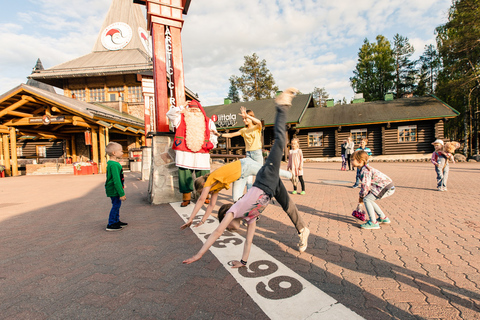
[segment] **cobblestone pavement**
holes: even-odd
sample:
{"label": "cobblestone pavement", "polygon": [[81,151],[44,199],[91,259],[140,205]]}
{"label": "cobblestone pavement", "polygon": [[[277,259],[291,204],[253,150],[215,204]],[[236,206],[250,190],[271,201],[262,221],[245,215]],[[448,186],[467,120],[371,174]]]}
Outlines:
{"label": "cobblestone pavement", "polygon": [[[208,253],[196,264],[185,266],[180,263],[199,249],[200,241],[190,230],[180,231],[181,219],[170,205],[151,206],[146,201],[148,182],[140,181],[138,173],[126,173],[127,199],[121,207],[121,219],[129,223],[127,228],[119,232],[105,232],[110,203],[104,192],[104,175],[84,176],[28,176],[0,179],[0,319],[264,319],[268,318],[212,254]],[[297,237],[294,228],[279,206],[271,205],[265,210],[259,222],[254,243],[314,285],[366,319],[480,319],[480,223],[477,218],[480,199],[480,163],[458,163],[451,166],[447,192],[436,192],[434,167],[429,163],[413,162],[409,163],[372,163],[375,167],[390,176],[396,184],[396,193],[378,203],[393,222],[376,230],[362,230],[351,214],[357,202],[359,189],[351,189],[355,175],[354,171],[341,172],[339,163],[305,163],[306,195],[292,195],[311,231],[308,248],[303,254],[296,250]],[[226,191],[220,195],[218,206],[230,200],[230,195]],[[285,181],[288,190],[292,190],[291,182]]]}

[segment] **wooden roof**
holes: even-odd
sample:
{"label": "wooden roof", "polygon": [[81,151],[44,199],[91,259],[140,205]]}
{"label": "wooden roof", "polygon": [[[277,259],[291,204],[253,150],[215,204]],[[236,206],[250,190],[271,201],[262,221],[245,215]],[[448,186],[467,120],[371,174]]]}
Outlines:
{"label": "wooden roof", "polygon": [[[130,115],[122,113],[105,106],[88,103],[30,86],[22,84],[0,96],[0,131],[10,127],[14,127],[20,130],[18,135],[39,135],[43,137],[49,137],[64,138],[67,134],[88,128],[102,126],[110,128],[126,134],[144,134],[144,121]],[[60,119],[57,121],[53,121],[47,125],[43,124],[40,120],[44,115],[48,115],[53,119]]]}
{"label": "wooden roof", "polygon": [[390,101],[379,101],[342,105],[338,105],[331,107],[308,108],[300,123],[295,127],[299,128],[308,128],[329,127],[394,122],[402,122],[416,120],[451,118],[455,117],[460,113],[433,95],[426,97],[417,97],[397,99]]}
{"label": "wooden roof", "polygon": [[[241,106],[253,111],[257,119],[264,120],[265,125],[268,126],[274,125],[275,119],[275,106],[274,99],[266,99],[262,100],[258,100],[254,101],[233,103],[225,105],[219,105],[204,107],[205,112],[208,117],[212,117],[212,115],[231,114],[237,115],[237,123],[233,126],[225,128],[230,129],[245,127],[241,118],[238,114]],[[287,123],[299,123],[305,111],[309,106],[313,107],[313,102],[311,94],[303,94],[295,97],[292,102],[292,106],[289,111],[287,117]]]}

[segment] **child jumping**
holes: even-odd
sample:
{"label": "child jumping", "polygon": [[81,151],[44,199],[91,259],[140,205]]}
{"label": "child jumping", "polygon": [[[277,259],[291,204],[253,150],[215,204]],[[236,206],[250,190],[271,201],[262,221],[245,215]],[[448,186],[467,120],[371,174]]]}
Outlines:
{"label": "child jumping", "polygon": [[[359,194],[359,203],[364,203],[367,212],[369,216],[369,221],[366,223],[359,226],[364,229],[380,229],[379,223],[387,224],[391,223],[390,219],[386,216],[380,208],[374,201],[385,198],[391,195],[395,192],[395,188],[391,179],[380,171],[369,166],[368,163],[369,156],[367,152],[361,150],[355,152],[352,157],[352,165],[358,169],[360,169],[360,174],[361,188]],[[377,221],[375,212],[379,217]]]}
{"label": "child jumping", "polygon": [[436,150],[432,153],[431,162],[435,165],[435,169],[437,176],[437,191],[447,191],[447,184],[449,169],[449,165],[448,161],[450,160],[454,162],[454,158],[452,154],[443,151],[444,144],[443,140],[437,139],[432,144]]}
{"label": "child jumping", "polygon": [[299,139],[295,138],[291,140],[291,145],[292,149],[289,152],[289,158],[288,162],[287,169],[292,172],[292,181],[294,190],[291,194],[297,194],[297,178],[299,182],[300,180],[302,190],[300,194],[303,195],[305,194],[305,185],[303,177],[303,154],[301,149],[299,149]]}
{"label": "child jumping", "polygon": [[[252,175],[256,175],[262,166],[257,162],[249,158],[244,158],[237,161],[231,162],[217,169],[211,173],[200,177],[195,180],[194,185],[196,193],[200,195],[198,201],[197,201],[189,219],[180,229],[184,229],[190,227],[196,215],[199,211],[208,195],[211,194],[211,200],[207,208],[203,218],[195,227],[196,227],[204,223],[215,207],[218,197],[218,193],[224,189],[229,189],[231,184],[233,183],[232,192],[233,201],[235,202],[242,196],[245,185],[245,178]],[[280,170],[280,176],[286,178],[291,179],[292,175],[290,172],[284,170]]]}
{"label": "child jumping", "polygon": [[[232,261],[232,267],[237,268],[246,266],[256,227],[256,219],[266,208],[272,197],[275,197],[279,203],[282,198],[286,202],[282,204],[283,210],[296,206],[290,199],[285,187],[280,179],[279,174],[280,165],[286,138],[286,114],[294,95],[298,90],[294,88],[289,88],[275,99],[277,112],[276,116],[274,129],[275,141],[270,153],[264,164],[257,174],[257,178],[253,186],[241,199],[231,206],[217,228],[209,237],[197,254],[190,258],[183,261],[184,264],[189,264],[199,260],[223,233],[226,228],[237,229],[242,219],[246,221],[247,225],[247,233],[242,258],[238,261]],[[304,251],[306,247],[309,232],[308,228],[304,227],[300,235],[304,248],[300,247],[300,251]]]}
{"label": "child jumping", "polygon": [[118,143],[114,142],[109,142],[106,147],[106,152],[110,159],[107,163],[105,188],[107,197],[111,197],[112,207],[109,215],[108,224],[105,231],[118,231],[129,224],[120,221],[119,212],[121,205],[121,201],[127,200],[124,190],[124,178],[122,166],[118,161],[119,161],[123,154],[122,146]]}

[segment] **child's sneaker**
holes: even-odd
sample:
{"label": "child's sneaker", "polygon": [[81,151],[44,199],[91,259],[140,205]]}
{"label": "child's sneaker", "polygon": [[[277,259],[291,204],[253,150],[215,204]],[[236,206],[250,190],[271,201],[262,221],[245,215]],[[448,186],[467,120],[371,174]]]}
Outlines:
{"label": "child's sneaker", "polygon": [[304,195],[306,194],[305,191],[303,191],[299,194]]}
{"label": "child's sneaker", "polygon": [[297,191],[292,191],[292,194],[297,194]]}
{"label": "child's sneaker", "polygon": [[365,229],[380,229],[379,223],[378,222],[374,224],[375,223],[371,223],[371,221],[369,221],[366,223],[361,225],[360,228]]}
{"label": "child's sneaker", "polygon": [[308,243],[308,239],[310,232],[308,228],[304,227],[299,235],[300,239],[298,246],[299,246],[299,250],[300,252],[304,252],[306,250]]}
{"label": "child's sneaker", "polygon": [[106,230],[107,231],[118,231],[122,230],[122,228],[118,222],[110,225],[107,225]]}
{"label": "child's sneaker", "polygon": [[378,223],[383,224],[390,224],[391,222],[389,218],[387,217],[383,218],[384,219],[380,218],[378,219]]}

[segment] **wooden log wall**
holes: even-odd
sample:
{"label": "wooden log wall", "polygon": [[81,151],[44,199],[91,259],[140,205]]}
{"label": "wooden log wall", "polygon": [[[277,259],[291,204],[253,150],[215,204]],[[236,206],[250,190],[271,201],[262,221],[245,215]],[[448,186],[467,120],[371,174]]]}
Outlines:
{"label": "wooden log wall", "polygon": [[[384,139],[385,149],[383,153],[385,155],[405,154],[426,153],[434,152],[431,144],[435,139],[435,127],[438,126],[438,130],[442,132],[441,138],[443,138],[443,122],[436,125],[436,121],[424,121],[422,122],[400,123],[392,123],[389,129],[388,127],[385,128]],[[398,142],[398,126],[417,125],[417,142]]]}

